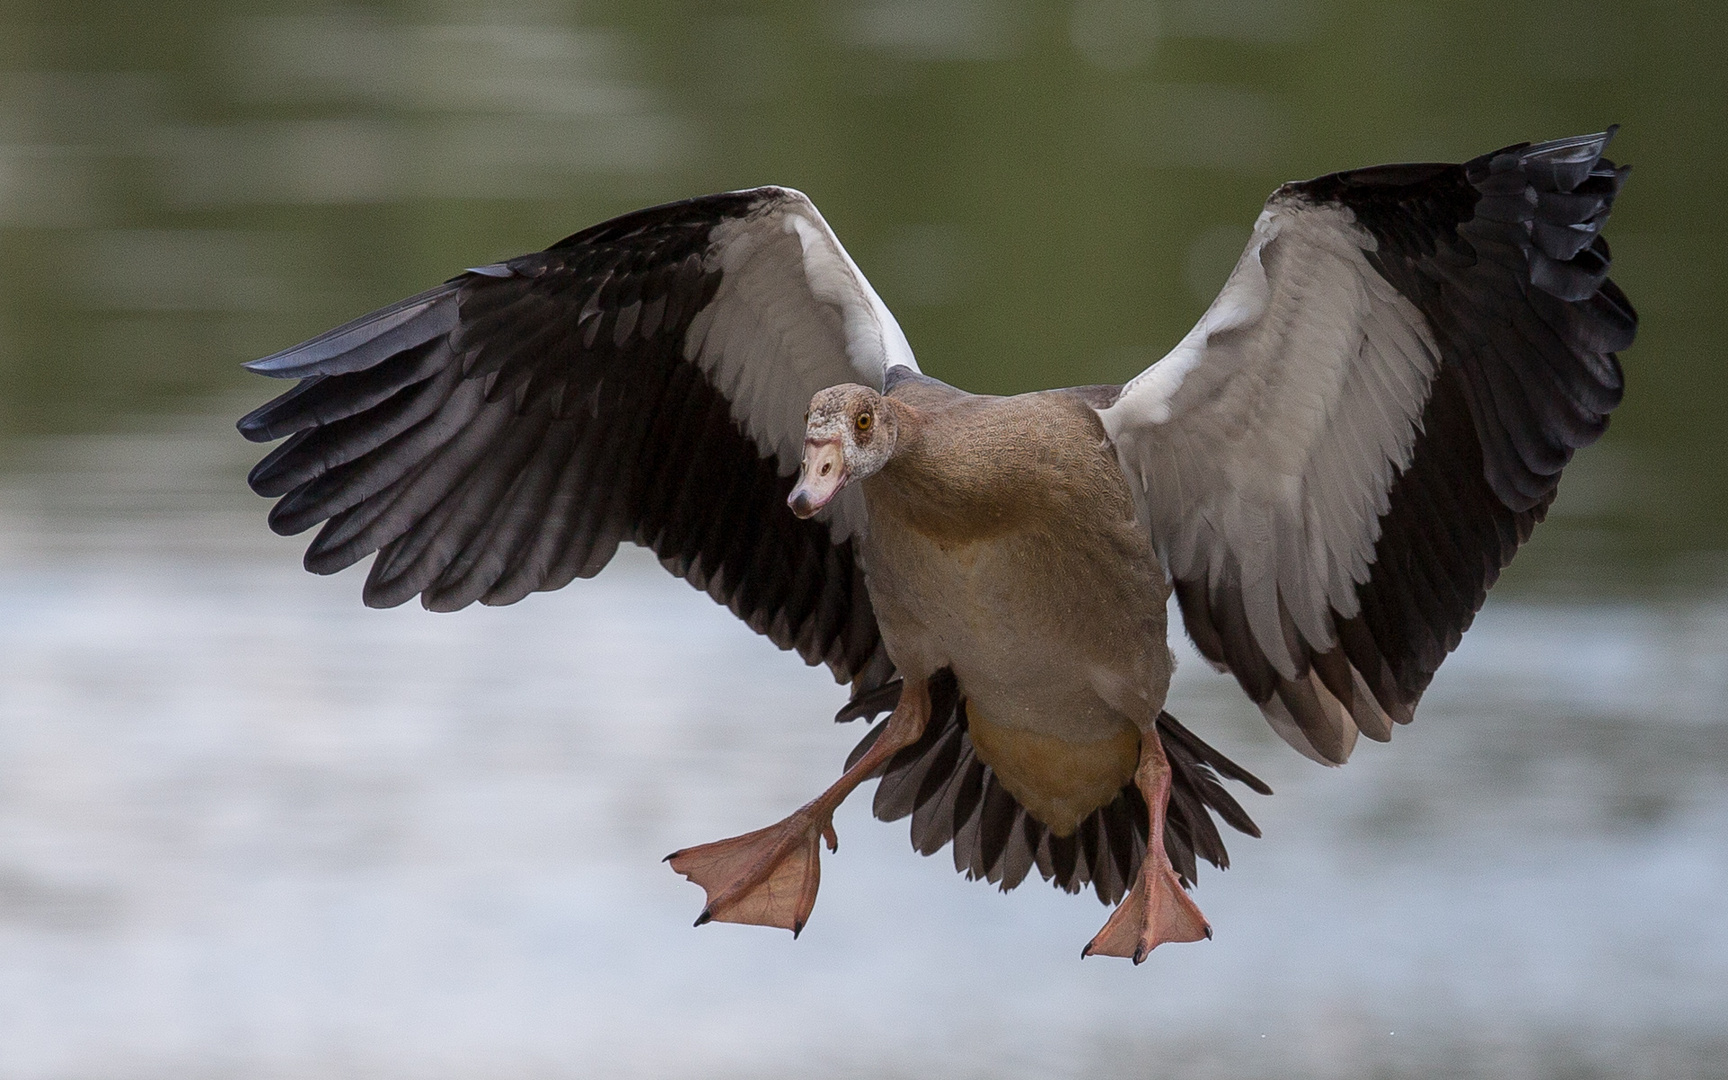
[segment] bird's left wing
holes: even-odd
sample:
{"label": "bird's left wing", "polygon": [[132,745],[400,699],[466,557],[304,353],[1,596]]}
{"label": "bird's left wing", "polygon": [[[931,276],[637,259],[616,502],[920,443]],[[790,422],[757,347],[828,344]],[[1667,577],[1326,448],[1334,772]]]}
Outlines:
{"label": "bird's left wing", "polygon": [[799,522],[783,504],[803,451],[804,414],[815,391],[844,381],[882,387],[889,367],[916,365],[899,327],[806,196],[773,187],[708,196],[628,214],[571,236],[547,250],[474,270],[248,367],[299,385],[239,421],[242,434],[258,442],[287,437],[250,475],[257,493],[280,498],[270,515],[271,528],[287,536],[326,523],[306,553],[307,569],[330,574],[377,552],[363,594],[369,605],[390,607],[419,594],[428,608],[448,611],[476,601],[500,605],[599,572],[623,539],[651,547],[667,567],[728,606],[756,630],[843,678],[877,685],[890,673],[851,538],[864,525],[861,497],[845,492],[817,519]]}
{"label": "bird's left wing", "polygon": [[1178,596],[1187,629],[1204,656],[1233,673],[1283,737],[1317,761],[1343,762],[1359,732],[1384,741],[1393,721],[1406,722],[1441,661],[1457,644],[1498,574],[1544,515],[1571,454],[1599,437],[1623,390],[1616,352],[1632,342],[1637,315],[1607,275],[1610,251],[1599,232],[1627,171],[1601,157],[1611,133],[1508,148],[1459,165],[1386,165],[1285,185],[1270,198],[1239,263],[1203,319],[1173,351],[1130,383],[1101,415]]}

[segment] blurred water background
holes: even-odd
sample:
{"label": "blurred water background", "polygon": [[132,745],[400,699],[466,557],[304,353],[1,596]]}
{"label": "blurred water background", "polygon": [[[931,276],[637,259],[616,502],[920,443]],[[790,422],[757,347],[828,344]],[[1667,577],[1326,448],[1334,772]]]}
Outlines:
{"label": "blurred water background", "polygon": [[[1713,3],[1276,0],[887,0],[871,3],[5,3],[0,21],[0,1080],[659,1076],[1728,1077],[1728,509],[1720,320],[1728,267],[1720,178],[1728,171],[1728,11]],[[815,917],[800,940],[751,927],[688,928],[701,897],[657,862],[670,849],[765,824],[825,785],[859,732],[826,723],[844,693],[639,556],[565,592],[452,616],[362,608],[358,572],[317,580],[298,569],[301,542],[268,535],[232,419],[276,390],[236,366],[471,266],[539,247],[602,217],[663,200],[774,181],[808,191],[902,322],[927,371],[977,391],[1126,379],[1180,338],[1222,280],[1265,196],[1279,181],[1388,160],[1458,160],[1507,143],[1598,129],[1624,123],[1612,156],[1638,165],[1610,226],[1618,279],[1644,315],[1614,429],[1569,470],[1559,503],[1430,691],[1418,723],[1337,771],[1319,769],[1277,743],[1231,684],[1184,651],[1171,711],[1270,781],[1279,795],[1251,802],[1266,839],[1232,838],[1229,873],[1204,872],[1197,897],[1219,933],[1213,943],[1160,949],[1144,967],[1076,958],[1105,909],[1032,883],[1005,897],[907,849],[904,826],[870,822],[864,798],[843,811]]]}

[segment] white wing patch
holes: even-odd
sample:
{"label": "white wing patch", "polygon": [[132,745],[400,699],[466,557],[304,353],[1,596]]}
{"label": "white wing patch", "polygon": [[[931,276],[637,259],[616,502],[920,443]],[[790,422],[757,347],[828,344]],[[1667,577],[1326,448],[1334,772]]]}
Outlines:
{"label": "white wing patch", "polygon": [[[774,454],[782,476],[796,472],[802,458],[805,412],[816,391],[851,381],[882,390],[888,366],[918,367],[902,330],[806,196],[790,189],[775,189],[754,213],[722,223],[712,231],[704,268],[721,271],[721,283],[711,302],[694,317],[682,347],[685,358],[698,366],[730,403],[731,414],[764,454]],[[861,527],[865,515],[857,492],[843,492],[828,512],[838,541]]]}
{"label": "white wing patch", "polygon": [[1334,646],[1333,613],[1349,619],[1360,609],[1354,586],[1367,580],[1393,480],[1408,465],[1439,354],[1424,318],[1367,261],[1377,244],[1346,209],[1275,197],[1257,222],[1252,239],[1226,285],[1200,322],[1173,351],[1127,385],[1116,403],[1100,412],[1168,572],[1176,578],[1239,587],[1253,641],[1284,679],[1295,679],[1299,665],[1286,642],[1286,618],[1317,652]]}
{"label": "white wing patch", "polygon": [[843,311],[847,352],[856,367],[867,368],[878,363],[920,370],[899,324],[824,221],[810,205],[808,214],[796,210],[786,213],[785,228],[796,232],[801,244],[807,282],[815,297]]}
{"label": "white wing patch", "polygon": [[[1264,314],[1268,291],[1265,274],[1260,262],[1260,249],[1276,233],[1277,225],[1269,208],[1260,215],[1249,243],[1222,291],[1199,321],[1171,352],[1125,385],[1121,397],[1135,395],[1137,415],[1149,423],[1162,424],[1171,419],[1170,402],[1186,375],[1203,360],[1212,335],[1250,325]],[[1119,431],[1111,426],[1113,416],[1118,424],[1124,421],[1123,414],[1113,409],[1104,411],[1106,427],[1113,438],[1119,437]]]}

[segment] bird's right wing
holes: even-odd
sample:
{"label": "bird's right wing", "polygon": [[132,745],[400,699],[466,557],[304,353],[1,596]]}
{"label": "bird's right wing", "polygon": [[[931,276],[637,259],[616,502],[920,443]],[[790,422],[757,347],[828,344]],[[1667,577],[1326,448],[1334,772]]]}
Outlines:
{"label": "bird's right wing", "polygon": [[254,442],[288,438],[250,474],[254,491],[280,499],[269,516],[273,530],[288,536],[325,523],[305,555],[309,571],[332,574],[376,552],[363,595],[372,606],[395,606],[418,594],[429,609],[452,610],[476,601],[500,605],[598,573],[624,539],[652,548],[665,564],[780,645],[831,667],[838,678],[876,685],[890,673],[851,538],[865,523],[859,493],[847,492],[816,520],[796,520],[784,503],[801,458],[805,411],[815,391],[849,381],[882,388],[889,367],[917,368],[902,331],[809,200],[799,192],[772,187],[708,196],[628,214],[571,236],[545,251],[486,266],[250,365],[252,371],[302,382],[240,421],[240,431]]}

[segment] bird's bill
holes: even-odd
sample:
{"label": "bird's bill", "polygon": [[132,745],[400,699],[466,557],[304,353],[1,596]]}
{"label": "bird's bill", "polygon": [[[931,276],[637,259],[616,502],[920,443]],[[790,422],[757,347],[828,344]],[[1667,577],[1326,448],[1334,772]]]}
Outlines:
{"label": "bird's bill", "polygon": [[806,441],[801,472],[797,483],[788,497],[788,504],[798,518],[808,518],[820,511],[844,486],[848,478],[843,448],[839,439]]}

